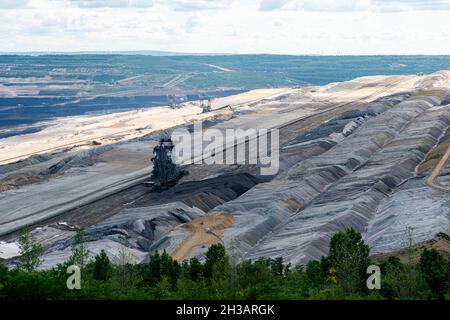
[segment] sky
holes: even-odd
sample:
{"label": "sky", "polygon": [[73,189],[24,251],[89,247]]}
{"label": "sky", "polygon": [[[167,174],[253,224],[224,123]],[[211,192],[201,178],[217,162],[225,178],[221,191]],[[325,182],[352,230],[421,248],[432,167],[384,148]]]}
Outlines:
{"label": "sky", "polygon": [[154,50],[193,53],[245,53],[298,54],[450,54],[450,0],[251,0],[0,0],[0,52],[55,51],[127,51]]}

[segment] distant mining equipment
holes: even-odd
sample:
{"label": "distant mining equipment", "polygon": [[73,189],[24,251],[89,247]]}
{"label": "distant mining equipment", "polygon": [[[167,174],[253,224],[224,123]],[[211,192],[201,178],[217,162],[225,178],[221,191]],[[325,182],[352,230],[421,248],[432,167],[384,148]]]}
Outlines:
{"label": "distant mining equipment", "polygon": [[171,95],[167,95],[167,97],[168,105],[169,105],[171,109],[177,109],[181,107],[181,103],[180,103],[182,99],[178,98],[175,96]]}
{"label": "distant mining equipment", "polygon": [[152,191],[160,191],[165,190],[173,186],[177,183],[180,178],[187,174],[187,171],[181,170],[178,165],[175,164],[172,159],[172,152],[174,148],[174,144],[169,136],[165,134],[160,140],[159,144],[153,148],[153,156],[151,160],[153,164],[153,170],[151,180],[144,182],[145,186],[150,187]]}
{"label": "distant mining equipment", "polygon": [[200,105],[200,106],[202,109],[202,113],[212,112],[211,103],[211,98],[209,98],[207,99],[201,100]]}

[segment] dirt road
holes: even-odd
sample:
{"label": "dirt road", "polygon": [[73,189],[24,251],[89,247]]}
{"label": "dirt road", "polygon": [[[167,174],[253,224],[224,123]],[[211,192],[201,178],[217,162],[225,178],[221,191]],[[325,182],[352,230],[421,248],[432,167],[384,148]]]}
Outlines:
{"label": "dirt road", "polygon": [[450,192],[450,187],[448,186],[444,186],[439,184],[436,180],[440,175],[442,171],[445,167],[449,161],[450,157],[450,144],[446,152],[442,157],[435,167],[433,169],[429,175],[426,180],[426,184],[430,187],[439,190],[447,192]]}

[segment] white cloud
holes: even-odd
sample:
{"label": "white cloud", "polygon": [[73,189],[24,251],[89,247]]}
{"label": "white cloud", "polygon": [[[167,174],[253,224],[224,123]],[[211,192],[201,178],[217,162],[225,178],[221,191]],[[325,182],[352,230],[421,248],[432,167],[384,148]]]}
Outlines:
{"label": "white cloud", "polygon": [[196,28],[200,26],[200,20],[198,17],[194,16],[189,16],[186,20],[185,24],[184,25],[184,29],[185,29],[187,33],[192,33]]}
{"label": "white cloud", "polygon": [[151,0],[93,0],[88,8],[80,0],[30,0],[7,10],[0,10],[0,51],[67,51],[158,50],[187,52],[325,54],[450,54],[450,10],[436,10],[446,4],[442,1],[431,1],[422,9],[416,1],[397,0],[392,2],[377,0],[325,0],[308,1],[304,0],[271,0],[264,3],[260,0],[233,1],[229,0],[210,1],[206,0]]}
{"label": "white cloud", "polygon": [[154,5],[155,1],[153,0],[70,0],[71,4],[83,8],[141,8],[150,7]]}
{"label": "white cloud", "polygon": [[393,12],[417,10],[421,11],[428,10],[450,10],[450,0],[374,0],[284,0],[262,0],[260,5],[261,9],[272,10],[278,9],[328,12],[326,11],[335,12],[364,11]]}
{"label": "white cloud", "polygon": [[262,0],[259,8],[262,11],[269,11],[276,10],[282,8],[285,4],[289,2],[288,0]]}
{"label": "white cloud", "polygon": [[163,6],[167,6],[176,11],[188,11],[211,10],[224,9],[231,5],[232,0],[69,0],[71,5],[83,8],[142,8],[151,7],[156,4]]}
{"label": "white cloud", "polygon": [[164,1],[160,1],[161,4],[167,4],[172,8],[177,11],[192,11],[207,10],[211,10],[224,9],[228,7],[232,4],[232,0],[176,0]]}
{"label": "white cloud", "polygon": [[391,10],[395,11],[396,10],[450,10],[450,0],[395,0],[391,1],[385,0],[372,0],[375,6],[376,6],[382,10],[388,11]]}
{"label": "white cloud", "polygon": [[28,2],[28,0],[1,0],[0,3],[0,9],[12,9],[21,7],[25,6]]}
{"label": "white cloud", "polygon": [[285,6],[289,9],[299,9],[307,11],[319,11],[326,12],[324,11],[337,12],[348,12],[364,10],[369,10],[373,3],[369,0],[316,0],[312,1],[308,0],[294,0],[287,2],[289,3]]}

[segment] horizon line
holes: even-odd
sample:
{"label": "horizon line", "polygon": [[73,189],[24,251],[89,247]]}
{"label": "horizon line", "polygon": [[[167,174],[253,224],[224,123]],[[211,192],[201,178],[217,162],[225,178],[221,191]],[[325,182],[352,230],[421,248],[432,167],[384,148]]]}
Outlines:
{"label": "horizon line", "polygon": [[413,53],[409,54],[399,53],[385,53],[381,54],[367,53],[356,54],[346,53],[325,54],[317,53],[267,53],[263,52],[257,53],[215,53],[211,52],[207,53],[193,52],[181,52],[175,51],[153,50],[90,50],[68,51],[42,51],[39,50],[35,51],[0,51],[0,55],[16,55],[33,56],[56,55],[136,55],[159,56],[224,56],[247,55],[262,55],[285,56],[450,56],[450,54],[422,53]]}

